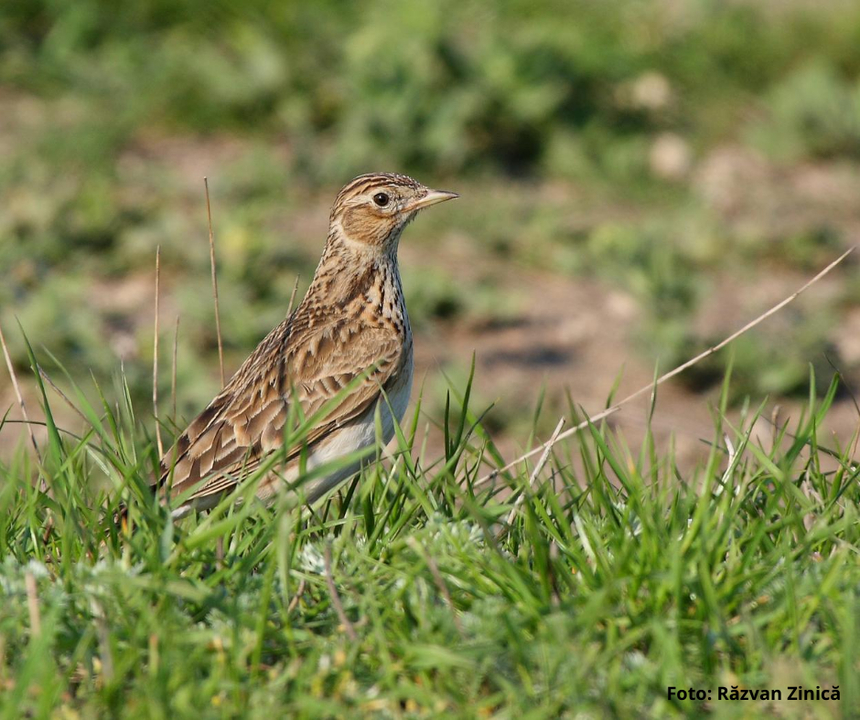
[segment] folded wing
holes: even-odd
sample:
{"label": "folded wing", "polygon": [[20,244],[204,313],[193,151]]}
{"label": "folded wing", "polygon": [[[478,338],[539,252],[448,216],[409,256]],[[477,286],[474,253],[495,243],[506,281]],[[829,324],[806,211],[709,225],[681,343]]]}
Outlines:
{"label": "folded wing", "polygon": [[397,335],[389,329],[342,321],[316,325],[294,314],[271,332],[247,360],[223,390],[177,439],[173,447],[162,459],[158,487],[168,488],[173,497],[194,488],[189,500],[198,500],[231,490],[257,468],[268,457],[283,446],[285,426],[294,403],[294,417],[310,418],[318,413],[352,383],[356,383],[320,419],[300,444],[286,449],[285,460],[297,456],[303,447],[311,448],[328,435],[361,416],[372,407],[403,360],[403,347]]}

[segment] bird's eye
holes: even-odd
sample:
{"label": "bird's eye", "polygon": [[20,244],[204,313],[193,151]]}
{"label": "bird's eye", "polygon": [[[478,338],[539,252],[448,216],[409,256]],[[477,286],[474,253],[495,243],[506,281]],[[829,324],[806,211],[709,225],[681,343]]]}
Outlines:
{"label": "bird's eye", "polygon": [[378,207],[384,207],[388,205],[390,201],[389,194],[382,192],[373,195],[373,200]]}

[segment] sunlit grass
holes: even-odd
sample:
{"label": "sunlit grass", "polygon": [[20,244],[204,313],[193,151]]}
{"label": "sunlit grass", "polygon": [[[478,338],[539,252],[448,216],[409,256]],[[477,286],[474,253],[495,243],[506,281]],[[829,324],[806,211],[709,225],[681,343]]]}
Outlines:
{"label": "sunlit grass", "polygon": [[[607,426],[593,426],[570,443],[560,443],[534,486],[527,463],[489,483],[481,479],[501,461],[479,422],[481,408],[468,410],[469,385],[449,395],[443,456],[426,458],[418,446],[419,408],[396,436],[394,460],[381,461],[313,509],[298,507],[286,496],[272,508],[228,498],[211,512],[175,521],[146,488],[156,460],[148,419],[120,392],[120,403],[93,405],[69,383],[66,390],[88,423],[77,437],[54,426],[50,388],[43,395],[48,437],[39,463],[23,451],[1,466],[0,603],[0,703],[7,717],[46,716],[63,708],[88,716],[110,713],[126,716],[465,716],[554,717],[588,711],[600,715],[679,715],[714,710],[718,716],[739,716],[753,707],[716,700],[717,687],[839,686],[840,700],[809,702],[801,707],[814,716],[849,716],[860,707],[857,646],[860,530],[858,471],[851,461],[851,437],[841,449],[820,447],[816,433],[834,399],[836,381],[823,398],[810,397],[802,418],[775,430],[767,450],[751,431],[759,414],[751,406],[734,426],[723,419],[730,382],[726,381],[706,463],[692,474],[680,475],[670,454],[659,455],[649,433],[638,453]],[[712,689],[712,703],[668,700],[668,686]],[[121,502],[129,507],[126,526],[114,521]],[[776,706],[757,703],[753,714],[775,711]],[[237,494],[248,498],[254,479]]]}

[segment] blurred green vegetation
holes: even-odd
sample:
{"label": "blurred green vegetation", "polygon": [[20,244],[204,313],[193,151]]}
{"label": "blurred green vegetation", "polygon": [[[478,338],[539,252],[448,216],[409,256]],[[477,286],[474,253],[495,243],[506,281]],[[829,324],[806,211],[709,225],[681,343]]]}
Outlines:
{"label": "blurred green vegetation", "polygon": [[[35,341],[68,359],[79,372],[111,373],[122,355],[135,392],[146,394],[152,332],[111,302],[93,308],[92,287],[101,284],[108,299],[120,280],[151,274],[155,245],[164,244],[163,272],[183,315],[181,353],[212,366],[214,346],[201,188],[182,182],[185,143],[230,148],[214,182],[226,348],[235,362],[283,315],[297,272],[308,278],[319,246],[284,242],[284,234],[302,235],[289,220],[329,201],[333,188],[356,172],[395,169],[469,188],[471,200],[442,221],[426,219],[411,231],[419,245],[455,226],[471,246],[497,260],[572,276],[591,275],[630,294],[646,317],[637,339],[642,352],[667,366],[714,338],[690,327],[718,275],[767,263],[775,272],[808,269],[846,243],[842,225],[801,220],[787,228],[764,215],[752,229],[704,201],[695,180],[699,165],[724,144],[741,145],[787,171],[804,162],[860,163],[860,5],[854,2],[692,2],[567,0],[439,3],[215,1],[7,0],[0,11],[0,322],[13,328],[16,314]],[[408,277],[411,310],[418,327],[435,322],[490,322],[516,314],[516,299],[488,275],[466,286],[440,268]],[[738,387],[785,394],[802,388],[810,350],[826,344],[835,305],[796,321],[801,340],[775,353],[766,334],[737,356]],[[214,377],[187,372],[183,401],[195,408],[214,388]],[[103,338],[112,334],[136,350],[124,354]],[[22,342],[14,339],[15,362],[26,364]],[[142,294],[127,307],[147,307],[152,299]]]}
{"label": "blurred green vegetation", "polygon": [[88,164],[111,161],[112,149],[149,124],[207,132],[219,130],[284,134],[295,147],[295,169],[307,180],[335,181],[377,163],[442,174],[476,170],[579,176],[584,172],[611,178],[644,170],[643,142],[654,132],[672,129],[703,145],[730,133],[752,97],[763,95],[774,112],[765,125],[790,146],[780,151],[816,155],[858,151],[857,105],[860,62],[860,10],[855,3],[728,3],[706,0],[683,3],[629,1],[607,5],[583,0],[509,1],[492,4],[447,1],[419,6],[395,2],[305,3],[252,0],[246,3],[148,0],[132,3],[84,0],[71,4],[51,0],[11,1],[0,14],[1,82],[45,95],[76,98],[77,143],[60,140],[67,152]]}

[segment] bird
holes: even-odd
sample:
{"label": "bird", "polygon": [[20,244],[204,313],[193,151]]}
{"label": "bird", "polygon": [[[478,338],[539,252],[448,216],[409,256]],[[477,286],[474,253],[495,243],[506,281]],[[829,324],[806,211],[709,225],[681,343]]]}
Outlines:
{"label": "bird", "polygon": [[[457,193],[431,189],[404,174],[372,173],[358,176],[341,188],[332,206],[325,248],[306,294],[298,306],[262,340],[221,391],[176,439],[174,445],[163,456],[153,482],[165,502],[178,504],[172,511],[175,517],[211,508],[252,474],[263,468],[255,496],[269,504],[296,484],[301,472],[321,468],[300,490],[302,500],[311,505],[360,469],[362,460],[352,459],[326,474],[325,464],[370,447],[377,441],[377,416],[381,426],[381,442],[388,444],[408,405],[413,375],[413,337],[405,303],[398,264],[398,245],[404,229],[422,209],[459,197]],[[289,441],[290,427],[298,419],[314,421],[300,443]]]}

